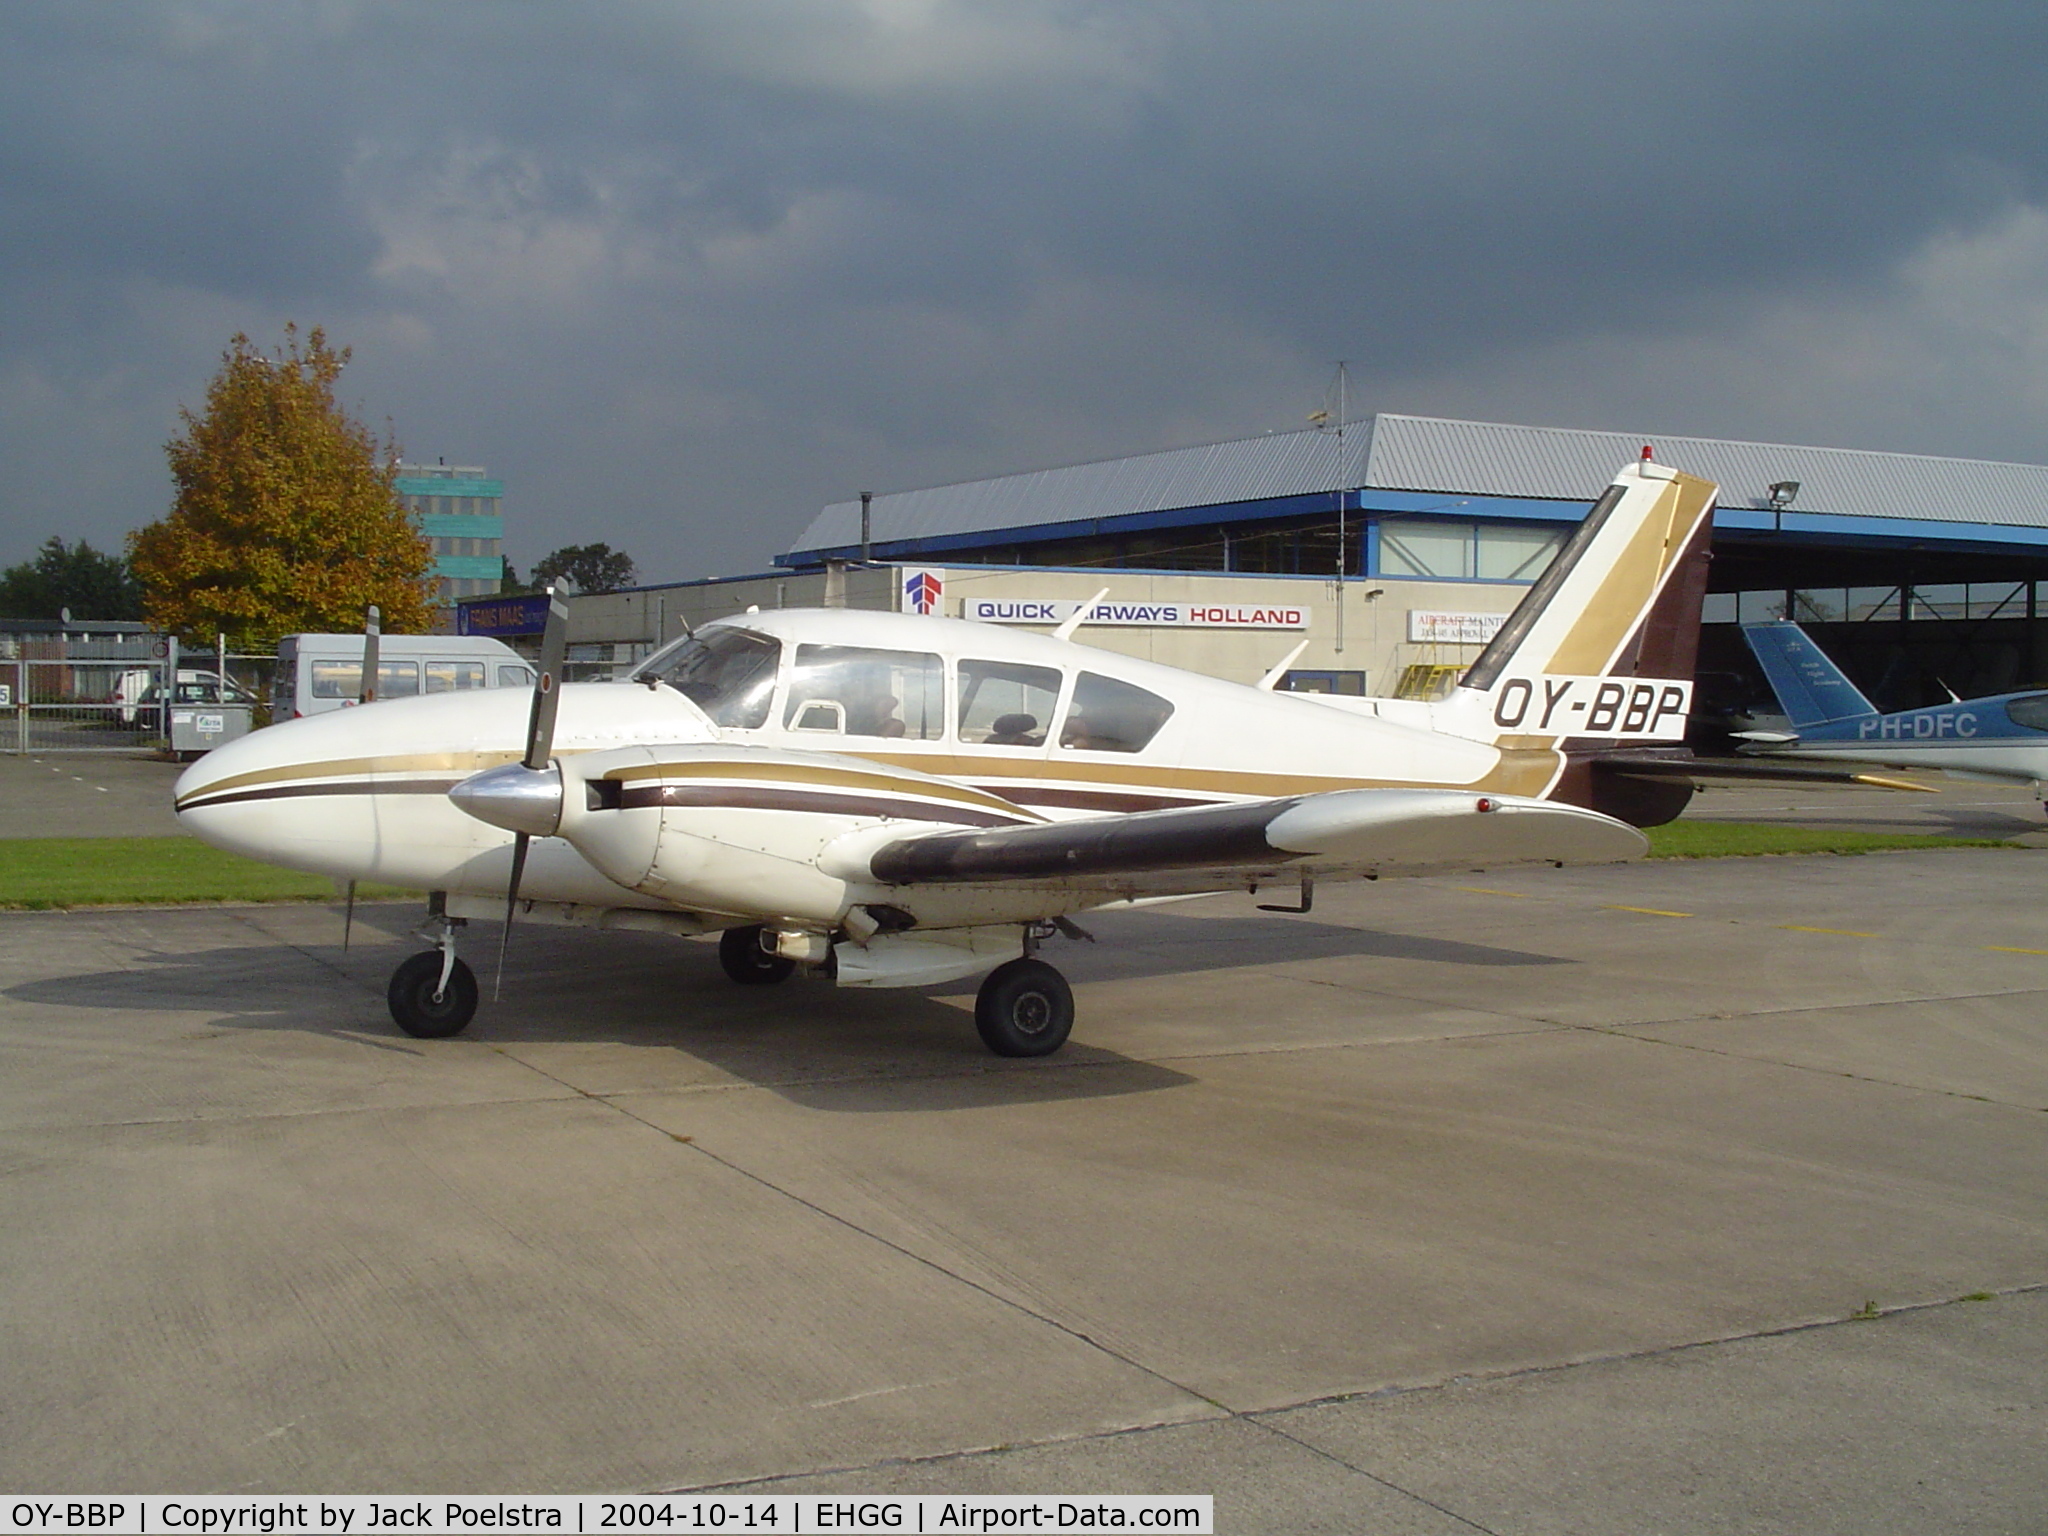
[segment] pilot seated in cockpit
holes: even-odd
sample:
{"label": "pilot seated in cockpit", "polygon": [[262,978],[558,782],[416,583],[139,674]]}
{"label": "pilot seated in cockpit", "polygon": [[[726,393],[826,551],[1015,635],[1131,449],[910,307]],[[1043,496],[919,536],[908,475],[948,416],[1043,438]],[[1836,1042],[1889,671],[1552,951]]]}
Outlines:
{"label": "pilot seated in cockpit", "polygon": [[1043,733],[1036,733],[1038,723],[1034,715],[1020,712],[999,716],[994,722],[984,744],[1002,746],[1038,746],[1044,743]]}

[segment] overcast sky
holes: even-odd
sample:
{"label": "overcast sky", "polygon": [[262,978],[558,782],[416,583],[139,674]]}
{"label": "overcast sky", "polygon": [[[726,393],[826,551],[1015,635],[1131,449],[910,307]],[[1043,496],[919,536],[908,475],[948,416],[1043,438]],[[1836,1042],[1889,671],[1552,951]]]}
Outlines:
{"label": "overcast sky", "polygon": [[268,346],[291,319],[355,348],[342,395],[419,459],[483,465],[505,481],[509,552],[521,567],[565,542],[609,541],[656,581],[761,568],[830,500],[1301,426],[1348,358],[1356,413],[1382,411],[2048,461],[2048,7],[2027,3],[1624,3],[837,0],[145,3],[9,0],[0,10],[0,564],[56,533],[109,547],[169,506],[162,447],[240,329]]}

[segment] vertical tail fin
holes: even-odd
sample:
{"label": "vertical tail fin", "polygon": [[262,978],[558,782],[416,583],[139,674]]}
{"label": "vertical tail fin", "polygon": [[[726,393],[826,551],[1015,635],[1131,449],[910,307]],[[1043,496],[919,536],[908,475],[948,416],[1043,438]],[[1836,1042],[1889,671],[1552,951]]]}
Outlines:
{"label": "vertical tail fin", "polygon": [[1787,621],[1743,626],[1744,637],[1760,663],[1774,695],[1796,730],[1837,721],[1877,715],[1878,711],[1796,623]]}
{"label": "vertical tail fin", "polygon": [[1646,742],[1682,740],[1690,705],[1716,485],[1653,463],[1646,448],[1643,462],[1623,468],[1466,674],[1444,713],[1458,719],[1460,733],[1498,742],[1508,737]]}

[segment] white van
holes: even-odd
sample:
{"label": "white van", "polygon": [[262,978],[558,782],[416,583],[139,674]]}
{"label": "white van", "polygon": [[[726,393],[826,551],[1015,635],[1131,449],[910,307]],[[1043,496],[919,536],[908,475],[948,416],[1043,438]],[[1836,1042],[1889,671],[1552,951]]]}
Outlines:
{"label": "white van", "polygon": [[[532,667],[506,644],[483,636],[385,635],[380,638],[377,697],[381,700],[417,695],[495,687],[531,688],[536,675]],[[295,634],[280,639],[271,695],[271,716],[274,723],[355,705],[361,693],[364,635],[356,634]]]}

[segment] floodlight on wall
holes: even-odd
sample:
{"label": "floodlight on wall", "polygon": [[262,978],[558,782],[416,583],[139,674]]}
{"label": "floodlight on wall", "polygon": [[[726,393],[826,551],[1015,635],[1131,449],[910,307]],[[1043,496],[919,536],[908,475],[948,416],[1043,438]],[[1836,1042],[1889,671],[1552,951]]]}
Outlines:
{"label": "floodlight on wall", "polygon": [[1768,490],[1768,503],[1773,510],[1781,510],[1792,504],[1801,489],[1800,483],[1795,481],[1782,481],[1772,483]]}

